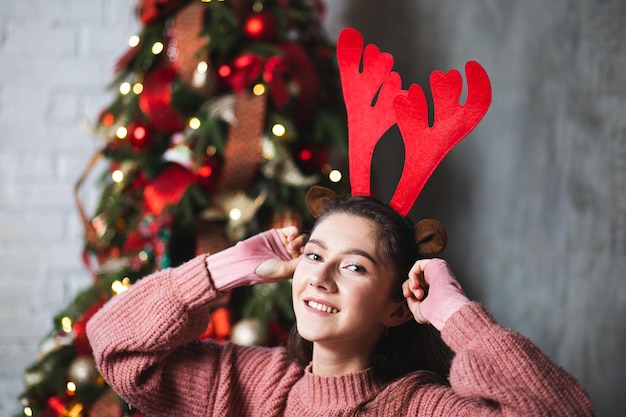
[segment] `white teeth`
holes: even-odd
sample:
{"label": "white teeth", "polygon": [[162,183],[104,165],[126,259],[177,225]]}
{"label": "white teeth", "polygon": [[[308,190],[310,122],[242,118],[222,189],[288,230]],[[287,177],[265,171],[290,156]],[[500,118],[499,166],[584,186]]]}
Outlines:
{"label": "white teeth", "polygon": [[319,311],[335,314],[333,313],[337,313],[338,310],[334,308],[328,306],[314,301],[308,301],[307,304],[310,307]]}

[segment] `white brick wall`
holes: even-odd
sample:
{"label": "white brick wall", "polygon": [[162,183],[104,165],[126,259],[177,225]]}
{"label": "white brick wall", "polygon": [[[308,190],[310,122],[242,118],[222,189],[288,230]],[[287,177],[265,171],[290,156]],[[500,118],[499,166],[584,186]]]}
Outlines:
{"label": "white brick wall", "polygon": [[[112,69],[116,59],[127,49],[127,39],[139,27],[133,12],[136,0],[34,0],[26,1],[0,0],[0,266],[0,409],[0,416],[9,416],[21,411],[17,398],[22,389],[22,374],[27,365],[35,360],[38,342],[52,329],[52,317],[69,304],[78,291],[90,284],[90,278],[80,259],[82,232],[72,197],[72,187],[100,141],[83,128],[83,120],[93,121],[112,95],[105,88],[112,78]],[[91,207],[100,194],[96,186],[84,186],[83,198]]]}

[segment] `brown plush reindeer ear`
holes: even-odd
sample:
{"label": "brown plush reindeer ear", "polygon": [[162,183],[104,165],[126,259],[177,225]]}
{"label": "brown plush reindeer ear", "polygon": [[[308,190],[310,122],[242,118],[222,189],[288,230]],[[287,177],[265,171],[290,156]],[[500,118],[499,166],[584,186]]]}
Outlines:
{"label": "brown plush reindeer ear", "polygon": [[308,191],[306,195],[306,201],[307,207],[310,213],[316,218],[320,217],[324,206],[327,201],[334,198],[339,196],[332,190],[325,187],[319,186],[312,186]]}
{"label": "brown plush reindeer ear", "polygon": [[418,222],[414,227],[414,232],[418,255],[426,257],[431,257],[440,253],[445,249],[447,242],[447,235],[444,225],[437,221],[432,219],[425,219]]}

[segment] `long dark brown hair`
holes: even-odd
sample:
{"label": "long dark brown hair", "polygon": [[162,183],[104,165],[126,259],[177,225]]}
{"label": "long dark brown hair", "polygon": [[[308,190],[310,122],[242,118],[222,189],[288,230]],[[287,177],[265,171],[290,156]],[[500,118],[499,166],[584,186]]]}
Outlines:
{"label": "long dark brown hair", "polygon": [[[441,377],[444,382],[448,377],[452,353],[442,340],[438,331],[432,326],[419,324],[413,319],[399,326],[390,328],[380,339],[373,351],[370,362],[375,378],[384,383],[388,383],[402,376],[418,370],[428,370]],[[413,233],[407,221],[389,206],[373,198],[372,197],[339,197],[331,199],[325,204],[321,214],[313,228],[331,215],[340,213],[358,216],[372,221],[376,225],[375,236],[377,243],[378,257],[391,266],[393,273],[393,281],[391,297],[394,301],[404,301],[401,286],[418,257]],[[294,325],[288,344],[288,352],[302,365],[308,364],[312,359],[313,344],[301,337]]]}

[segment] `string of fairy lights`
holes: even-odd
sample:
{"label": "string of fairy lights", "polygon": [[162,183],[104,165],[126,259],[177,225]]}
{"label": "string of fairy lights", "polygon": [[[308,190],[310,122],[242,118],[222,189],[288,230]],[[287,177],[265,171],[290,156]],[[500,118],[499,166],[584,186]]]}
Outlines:
{"label": "string of fairy lights", "polygon": [[[131,84],[129,81],[122,81],[119,86],[119,92],[123,95],[133,94],[140,95],[144,89],[141,80]],[[322,168],[322,173],[328,177],[329,181],[336,183],[340,182],[343,177],[342,171],[336,168],[332,168],[329,164],[325,164]],[[287,137],[289,133],[286,126],[280,123],[274,123],[270,130],[273,135],[279,139]],[[203,122],[197,117],[193,116],[188,119],[187,124],[190,129],[195,130],[199,130]],[[266,86],[262,83],[257,83],[251,87],[252,93],[257,96],[261,96],[267,92]],[[130,134],[126,126],[121,126],[117,128],[115,135],[118,139],[123,140]],[[206,75],[209,68],[209,64],[203,61],[197,64],[196,75]],[[154,55],[160,54],[165,50],[164,43],[157,41],[152,44],[151,50]],[[123,182],[124,178],[124,174],[122,170],[118,169],[112,172],[111,176],[113,181],[117,183]],[[227,77],[232,73],[232,69],[229,65],[225,64],[218,69],[217,73],[222,77]],[[140,140],[145,137],[146,133],[145,128],[138,126],[134,128],[133,134],[136,139]],[[139,35],[132,35],[128,41],[129,46],[133,48],[137,47],[141,44],[141,39]],[[303,160],[306,161],[312,158],[314,154],[309,150],[303,149],[298,156]],[[265,159],[271,159],[272,155],[264,153]],[[209,3],[212,0],[203,0],[203,2]],[[103,120],[103,124],[107,125],[107,120]],[[211,174],[209,173],[204,173],[203,177]]]}

